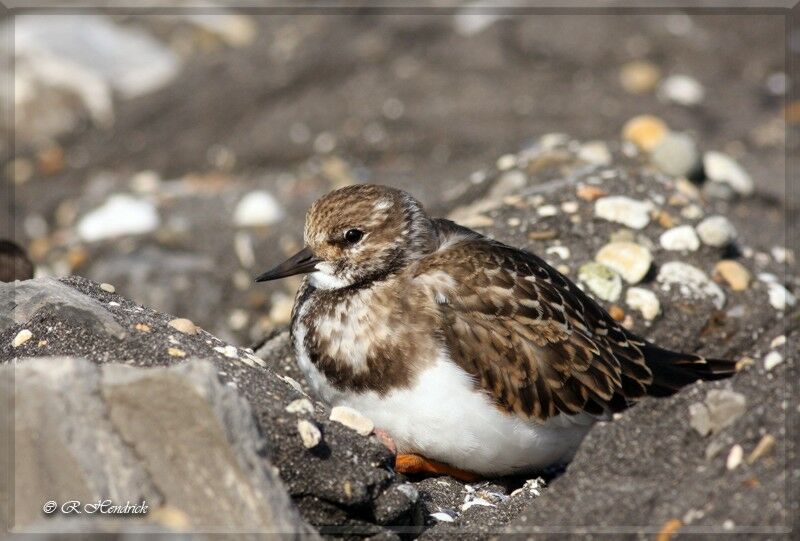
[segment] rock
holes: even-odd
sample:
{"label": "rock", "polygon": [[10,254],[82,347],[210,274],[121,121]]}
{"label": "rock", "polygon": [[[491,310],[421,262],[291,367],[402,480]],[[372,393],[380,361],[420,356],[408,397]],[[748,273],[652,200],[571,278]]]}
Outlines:
{"label": "rock", "polygon": [[622,282],[620,276],[614,271],[606,266],[596,262],[589,262],[580,267],[578,273],[578,279],[589,288],[590,292],[597,297],[603,300],[611,302],[615,302],[619,299],[622,289]]}
{"label": "rock", "polygon": [[601,141],[593,141],[582,144],[578,153],[578,158],[589,163],[597,165],[607,165],[611,163],[612,157],[607,145]]}
{"label": "rock", "polygon": [[721,280],[728,284],[733,291],[744,291],[748,289],[751,280],[751,276],[748,270],[741,264],[734,260],[721,260],[715,266],[713,274],[714,279],[718,281]]}
{"label": "rock", "polygon": [[126,194],[116,194],[109,197],[103,205],[85,215],[77,225],[77,232],[83,241],[92,242],[130,235],[140,235],[154,231],[159,226],[160,220],[157,211],[152,203]]}
{"label": "rock", "polygon": [[699,239],[693,227],[689,225],[682,225],[670,229],[662,233],[659,239],[660,244],[664,249],[674,251],[694,251],[698,249],[700,245]]}
{"label": "rock", "polygon": [[765,434],[747,458],[747,463],[751,465],[761,458],[771,453],[775,446],[776,438],[769,434]]}
{"label": "rock", "polygon": [[675,177],[687,177],[700,167],[700,154],[694,140],[690,135],[683,133],[668,132],[654,147],[651,154],[651,161],[664,172]]}
{"label": "rock", "polygon": [[708,179],[716,183],[721,183],[727,185],[740,195],[750,195],[754,189],[754,184],[752,179],[748,173],[735,161],[725,154],[715,151],[707,151],[703,158],[703,164],[705,173]]}
{"label": "rock", "polygon": [[722,247],[731,243],[736,237],[736,230],[727,218],[719,215],[715,215],[706,218],[696,226],[697,233],[704,244],[715,247]]}
{"label": "rock", "polygon": [[28,341],[33,336],[30,330],[26,329],[22,329],[15,335],[12,341],[12,347],[16,348],[22,345]]}
{"label": "rock", "polygon": [[650,211],[654,208],[651,202],[632,199],[626,196],[609,196],[598,199],[595,203],[594,212],[597,217],[610,221],[622,224],[633,229],[642,229],[650,223]]}
{"label": "rock", "polygon": [[710,299],[718,309],[723,308],[725,301],[725,293],[701,270],[684,262],[676,261],[671,261],[664,264],[660,269],[656,279],[663,291],[670,291],[673,287],[677,289],[683,297],[697,300]]}
{"label": "rock", "polygon": [[649,62],[643,61],[633,61],[625,64],[621,68],[619,77],[620,83],[624,90],[632,94],[643,94],[653,91],[661,76],[659,68],[655,65]]}
{"label": "rock", "polygon": [[497,160],[496,165],[497,169],[501,171],[506,171],[516,167],[517,163],[517,159],[515,155],[511,154],[507,154],[502,156]]}
{"label": "rock", "polygon": [[716,433],[729,426],[742,416],[746,410],[746,398],[743,394],[725,389],[713,389],[708,392],[705,401],[707,407],[709,412],[710,431]]}
{"label": "rock", "polygon": [[772,350],[764,358],[764,365],[765,369],[769,371],[776,367],[784,361],[783,356],[777,351]]}
{"label": "rock", "polygon": [[101,283],[99,287],[104,291],[108,292],[109,293],[115,293],[116,290],[114,286],[110,284],[106,283]]}
{"label": "rock", "polygon": [[592,185],[585,184],[579,186],[576,191],[576,196],[585,201],[594,201],[609,194],[600,187]]}
{"label": "rock", "polygon": [[558,210],[556,206],[552,205],[543,205],[537,208],[537,214],[542,217],[547,217],[554,216],[558,214]]}
{"label": "rock", "polygon": [[[241,528],[280,532],[286,536],[315,535],[297,513],[268,461],[260,456],[264,443],[254,424],[249,406],[235,391],[222,385],[211,363],[198,361],[176,367],[143,369],[114,364],[98,366],[78,358],[61,358],[23,360],[15,366],[1,366],[4,380],[14,372],[15,387],[0,387],[3,402],[13,404],[15,421],[15,518],[17,527],[33,526],[41,521],[41,502],[49,500],[62,501],[79,498],[87,502],[108,498],[117,503],[145,501],[152,510],[164,507],[179,509],[192,530]],[[210,508],[198,494],[213,493],[214,503]],[[109,520],[93,516],[93,524]]]}
{"label": "rock", "polygon": [[778,348],[784,346],[786,343],[786,336],[784,335],[780,335],[776,337],[770,342],[770,348]]}
{"label": "rock", "polygon": [[769,301],[770,305],[777,310],[781,311],[785,311],[787,307],[793,307],[796,303],[796,298],[781,284],[774,282],[769,282],[767,285]]}
{"label": "rock", "polygon": [[596,261],[614,270],[629,284],[635,284],[640,282],[645,276],[651,267],[653,259],[650,250],[645,247],[633,242],[612,242],[602,247],[597,253],[595,257]]}
{"label": "rock", "polygon": [[743,459],[743,454],[744,454],[742,446],[737,444],[732,447],[726,460],[726,466],[728,470],[733,470],[737,468],[741,463]]}
{"label": "rock", "polygon": [[669,129],[665,122],[659,118],[651,115],[642,115],[634,117],[627,121],[623,128],[622,133],[623,139],[633,142],[640,149],[646,152],[652,152],[656,147],[669,132]]}
{"label": "rock", "polygon": [[668,77],[663,81],[659,88],[659,95],[680,105],[689,106],[699,105],[704,100],[705,92],[703,86],[695,79],[687,75],[676,74]]}
{"label": "rock", "polygon": [[197,334],[198,330],[194,323],[190,320],[185,318],[177,318],[169,321],[168,324],[171,327],[182,333],[189,335]]}
{"label": "rock", "polygon": [[313,414],[315,410],[313,405],[309,399],[305,398],[300,398],[292,401],[284,410],[290,413],[303,414]]}
{"label": "rock", "polygon": [[242,198],[234,211],[233,220],[235,225],[239,227],[265,226],[277,222],[283,218],[284,212],[280,204],[270,193],[262,190],[258,190],[249,193]]}
{"label": "rock", "polygon": [[709,411],[705,404],[701,403],[694,403],[689,406],[690,426],[698,432],[702,436],[708,435],[711,431],[711,423]]}
{"label": "rock", "polygon": [[305,419],[300,419],[297,423],[297,429],[304,446],[309,449],[313,448],[320,444],[322,438],[322,434],[317,426]]}
{"label": "rock", "polygon": [[372,421],[356,410],[345,406],[337,406],[331,409],[330,420],[337,422],[353,430],[363,436],[369,435],[374,429],[374,425]]}
{"label": "rock", "polygon": [[630,287],[626,293],[626,304],[632,308],[640,311],[645,320],[650,321],[654,320],[660,311],[660,303],[657,297],[652,291],[638,287]]}

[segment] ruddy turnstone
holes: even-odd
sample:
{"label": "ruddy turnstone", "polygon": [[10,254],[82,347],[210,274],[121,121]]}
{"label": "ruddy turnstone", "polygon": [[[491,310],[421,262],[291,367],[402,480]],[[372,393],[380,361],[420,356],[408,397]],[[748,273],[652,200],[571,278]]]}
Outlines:
{"label": "ruddy turnstone", "polygon": [[418,201],[405,192],[385,186],[357,185],[336,190],[316,201],[306,215],[303,250],[256,279],[263,282],[307,272],[294,303],[291,330],[297,360],[313,390],[330,405],[346,405],[364,413],[392,437],[398,452],[396,467],[398,471],[446,473],[465,478],[527,472],[570,460],[592,424],[648,395],[666,396],[699,379],[723,379],[735,371],[733,362],[665,350],[627,331],[575,284],[532,253],[505,245],[447,220],[429,218]]}

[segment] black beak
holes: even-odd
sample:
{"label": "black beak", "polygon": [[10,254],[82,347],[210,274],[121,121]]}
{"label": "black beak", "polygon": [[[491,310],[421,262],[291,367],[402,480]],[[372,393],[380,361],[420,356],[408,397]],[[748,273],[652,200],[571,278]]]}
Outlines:
{"label": "black beak", "polygon": [[259,282],[268,281],[313,271],[315,267],[321,260],[314,255],[310,248],[307,247],[302,250],[274,268],[258,276],[254,281]]}

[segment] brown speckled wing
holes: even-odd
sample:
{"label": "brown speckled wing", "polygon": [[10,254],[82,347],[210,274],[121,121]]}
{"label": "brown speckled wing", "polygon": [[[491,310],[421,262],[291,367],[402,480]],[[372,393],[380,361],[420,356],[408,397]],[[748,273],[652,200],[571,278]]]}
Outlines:
{"label": "brown speckled wing", "polygon": [[430,289],[443,317],[443,335],[454,361],[475,378],[480,387],[491,394],[500,408],[524,417],[545,420],[560,413],[573,414],[586,412],[597,415],[622,409],[645,394],[653,377],[642,352],[646,344],[626,332],[592,300],[575,285],[536,256],[481,237],[472,237],[430,255],[418,267],[414,281]]}

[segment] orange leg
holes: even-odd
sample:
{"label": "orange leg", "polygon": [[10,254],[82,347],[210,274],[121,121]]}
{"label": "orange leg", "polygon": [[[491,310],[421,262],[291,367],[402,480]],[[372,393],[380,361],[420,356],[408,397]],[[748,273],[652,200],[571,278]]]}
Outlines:
{"label": "orange leg", "polygon": [[430,459],[417,454],[400,454],[396,456],[395,466],[395,470],[400,473],[409,474],[424,474],[447,475],[464,482],[476,482],[483,478],[475,473],[456,468],[447,464]]}

